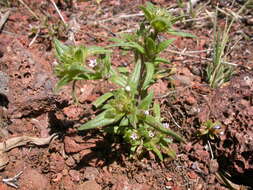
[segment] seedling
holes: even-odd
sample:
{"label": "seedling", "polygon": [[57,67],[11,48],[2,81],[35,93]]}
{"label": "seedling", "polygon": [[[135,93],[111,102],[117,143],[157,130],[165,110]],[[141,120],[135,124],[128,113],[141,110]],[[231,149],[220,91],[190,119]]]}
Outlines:
{"label": "seedling", "polygon": [[41,24],[38,26],[32,26],[30,29],[29,33],[29,37],[32,37],[36,38],[36,36],[37,36],[44,41],[49,42],[51,43],[49,44],[46,45],[50,48],[52,47],[51,41],[55,38],[60,38],[64,37],[64,32],[68,31],[67,30],[67,26],[60,20],[54,23],[50,23],[50,18],[47,16],[43,16],[40,20]]}
{"label": "seedling", "polygon": [[[154,92],[149,90],[150,85],[155,82],[156,76],[159,72],[159,66],[160,62],[169,63],[168,61],[159,57],[159,54],[169,46],[175,39],[171,39],[160,41],[158,38],[161,33],[166,32],[174,34],[193,37],[193,35],[173,30],[172,25],[179,19],[169,14],[166,9],[155,7],[152,3],[147,3],[146,6],[141,6],[145,18],[140,24],[138,31],[133,34],[125,34],[120,38],[111,39],[116,43],[107,47],[120,47],[125,49],[134,53],[134,66],[132,72],[127,72],[125,68],[112,68],[110,60],[110,51],[99,47],[68,46],[64,45],[57,40],[55,40],[56,55],[60,63],[56,68],[56,73],[60,80],[57,86],[59,88],[71,82],[75,85],[75,80],[83,80],[106,79],[118,85],[118,89],[107,93],[98,98],[93,104],[97,108],[102,111],[95,118],[82,125],[78,130],[84,130],[96,128],[101,128],[105,131],[113,134],[122,136],[125,142],[129,144],[131,153],[141,154],[145,151],[152,151],[158,156],[160,160],[163,160],[163,153],[175,158],[176,154],[169,146],[173,139],[183,142],[186,142],[182,137],[161,123],[162,119],[161,117],[159,104],[153,102]],[[96,56],[96,61],[94,60],[88,64],[89,56]],[[89,64],[96,67],[89,67]]]}
{"label": "seedling", "polygon": [[8,0],[1,0],[0,3],[0,5],[6,7],[10,7],[11,6],[11,2]]}
{"label": "seedling", "polygon": [[[226,20],[225,26],[222,32],[218,25],[217,27],[218,8],[217,6],[214,21],[214,42],[213,49],[214,49],[212,62],[207,66],[206,71],[207,76],[206,77],[210,87],[215,88],[219,87],[226,82],[230,80],[230,79],[234,73],[234,66],[228,63],[227,62],[227,56],[229,52],[227,50],[230,48],[226,46],[228,46],[229,34],[231,28],[237,17],[233,17],[233,18],[228,25],[227,17]],[[251,0],[248,0],[240,9],[237,13],[238,16],[251,2]]]}
{"label": "seedling", "polygon": [[214,140],[214,139],[220,137],[218,136],[224,135],[224,128],[221,124],[221,123],[217,121],[215,122],[211,122],[213,121],[209,120],[205,122],[201,125],[201,126],[198,132],[198,136],[202,137],[206,137],[207,139]]}
{"label": "seedling", "polygon": [[215,88],[219,87],[224,83],[230,80],[231,77],[234,71],[233,67],[232,66],[225,63],[226,62],[226,58],[225,49],[227,45],[228,41],[230,26],[228,29],[227,20],[226,18],[226,22],[225,27],[223,32],[220,31],[217,26],[217,16],[218,12],[216,8],[216,14],[214,22],[214,42],[213,49],[214,49],[212,62],[207,66],[206,70],[207,76],[207,80],[210,86],[210,87]]}

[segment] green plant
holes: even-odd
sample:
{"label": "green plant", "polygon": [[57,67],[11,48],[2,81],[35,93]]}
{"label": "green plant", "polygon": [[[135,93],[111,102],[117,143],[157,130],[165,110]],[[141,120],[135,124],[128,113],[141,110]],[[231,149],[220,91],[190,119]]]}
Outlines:
{"label": "green plant", "polygon": [[177,0],[177,3],[178,7],[183,8],[184,8],[184,4],[183,0]]}
{"label": "green plant", "polygon": [[[226,59],[229,52],[228,49],[229,49],[228,45],[229,33],[232,26],[236,19],[235,15],[233,18],[228,25],[228,19],[226,16],[226,21],[225,26],[223,30],[223,33],[217,26],[218,8],[217,6],[214,21],[214,31],[213,58],[212,62],[207,66],[206,71],[207,76],[206,77],[210,87],[215,88],[219,87],[226,82],[230,80],[231,77],[234,73],[234,66],[230,64],[228,64]],[[245,3],[236,14],[237,15],[239,15],[251,2],[251,0],[249,0],[245,2]]]}
{"label": "green plant", "polygon": [[40,24],[37,26],[31,26],[31,28],[29,30],[29,37],[35,38],[39,37],[41,42],[42,41],[46,42],[47,48],[51,48],[52,46],[52,44],[51,43],[54,38],[64,38],[66,34],[66,32],[68,28],[62,21],[63,20],[58,20],[56,21],[49,17],[50,16],[45,15],[40,18]]}
{"label": "green plant", "polygon": [[[75,87],[76,81],[81,80],[94,80],[109,77],[109,73],[111,72],[111,68],[110,51],[105,49],[101,47],[94,46],[90,47],[80,46],[67,46],[62,43],[56,39],[54,41],[55,49],[55,53],[57,58],[59,62],[55,68],[55,73],[60,80],[57,82],[56,90],[59,90],[63,86],[68,84],[72,82],[72,94],[75,100],[77,101],[75,94]],[[96,59],[92,59],[88,65],[86,64],[88,58],[92,57],[96,56]]]}
{"label": "green plant", "polygon": [[[125,68],[120,67],[115,69],[111,67],[110,60],[110,51],[98,47],[66,46],[55,39],[56,54],[60,63],[56,68],[56,73],[60,80],[57,86],[58,88],[73,81],[79,80],[83,79],[85,80],[105,78],[120,86],[118,89],[107,93],[98,98],[93,104],[97,108],[102,111],[95,118],[82,125],[78,130],[85,130],[100,127],[105,131],[114,135],[119,135],[123,137],[124,141],[130,145],[131,153],[141,154],[145,150],[152,151],[158,156],[160,160],[163,160],[163,153],[175,158],[176,154],[169,146],[173,138],[184,143],[185,141],[182,137],[170,129],[167,124],[161,124],[162,120],[160,112],[160,107],[158,103],[154,103],[153,99],[154,93],[148,90],[151,84],[155,82],[156,78],[160,73],[159,67],[159,63],[169,63],[168,61],[157,56],[170,45],[174,39],[160,41],[158,37],[160,33],[167,32],[178,35],[194,37],[193,35],[173,30],[172,25],[179,19],[172,16],[164,9],[156,7],[152,3],[147,3],[146,6],[141,6],[145,18],[141,24],[137,32],[133,34],[125,34],[120,38],[111,39],[116,43],[107,47],[120,47],[134,53],[134,67],[132,72],[128,72]],[[97,56],[97,65],[92,69],[85,65],[89,56]]]}
{"label": "green plant", "polygon": [[207,137],[207,139],[209,139],[213,140],[221,135],[225,134],[224,133],[224,129],[220,122],[216,121],[217,122],[213,122],[210,120],[208,120],[202,124],[198,132],[198,136],[201,137]]}
{"label": "green plant", "polygon": [[9,7],[10,6],[10,2],[7,0],[4,0],[0,1],[0,3],[1,6]]}
{"label": "green plant", "polygon": [[231,77],[234,72],[234,68],[230,65],[226,64],[226,58],[225,49],[227,45],[228,41],[230,27],[228,27],[227,23],[227,19],[226,22],[225,27],[223,32],[220,31],[217,26],[217,8],[216,10],[216,16],[214,22],[214,42],[213,49],[214,49],[212,62],[207,66],[206,70],[207,76],[207,80],[210,86],[210,87],[215,88],[219,87],[224,83],[230,80]]}

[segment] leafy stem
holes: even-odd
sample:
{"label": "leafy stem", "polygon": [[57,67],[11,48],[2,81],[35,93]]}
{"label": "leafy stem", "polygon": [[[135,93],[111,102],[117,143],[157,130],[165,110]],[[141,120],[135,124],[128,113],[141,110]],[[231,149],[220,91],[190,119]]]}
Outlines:
{"label": "leafy stem", "polygon": [[[110,51],[101,47],[67,46],[55,39],[55,43],[56,55],[60,63],[55,69],[56,73],[60,80],[57,85],[57,89],[73,81],[72,91],[75,92],[75,85],[77,80],[88,80],[105,79],[117,84],[119,88],[103,95],[93,102],[93,105],[102,111],[95,118],[83,124],[78,130],[84,130],[97,128],[101,128],[105,131],[114,135],[120,135],[130,146],[130,150],[132,154],[139,154],[145,151],[152,151],[157,155],[160,160],[163,160],[163,153],[175,158],[176,156],[175,152],[169,147],[173,139],[182,142],[186,142],[182,137],[161,123],[162,121],[159,104],[153,102],[154,92],[148,89],[156,80],[156,76],[159,72],[159,63],[168,63],[168,61],[159,57],[159,54],[169,46],[174,41],[171,39],[162,41],[158,40],[159,33],[168,32],[175,34],[192,37],[192,35],[180,32],[178,33],[172,30],[172,24],[177,20],[168,13],[166,9],[155,7],[152,3],[147,3],[146,6],[140,6],[144,14],[144,19],[136,33],[132,34],[125,34],[119,38],[112,38],[115,43],[106,48],[118,47],[130,51],[134,54],[133,69],[130,73],[126,68],[111,68]],[[97,58],[94,60],[90,60],[91,56]],[[88,60],[92,63],[87,64]],[[75,94],[72,95],[76,99]]]}

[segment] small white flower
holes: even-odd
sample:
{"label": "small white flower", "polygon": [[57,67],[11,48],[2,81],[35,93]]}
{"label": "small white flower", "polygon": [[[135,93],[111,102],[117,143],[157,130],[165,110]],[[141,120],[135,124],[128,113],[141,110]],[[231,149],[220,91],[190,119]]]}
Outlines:
{"label": "small white flower", "polygon": [[89,66],[93,68],[97,65],[97,60],[96,59],[92,59],[90,60],[89,61]]}
{"label": "small white flower", "polygon": [[84,93],[85,92],[85,88],[80,88],[81,93]]}
{"label": "small white flower", "polygon": [[223,135],[224,135],[224,132],[222,131],[218,134]]}
{"label": "small white flower", "polygon": [[149,135],[148,133],[149,137],[154,137],[156,135],[151,131],[149,131]]}
{"label": "small white flower", "polygon": [[138,137],[139,136],[135,133],[132,133],[130,137],[132,140],[136,140]]}
{"label": "small white flower", "polygon": [[168,129],[169,127],[169,123],[163,123],[164,128]]}
{"label": "small white flower", "polygon": [[54,66],[60,65],[59,64],[55,59],[53,63],[51,64]]}
{"label": "small white flower", "polygon": [[204,147],[206,151],[209,151],[210,149],[207,143]]}
{"label": "small white flower", "polygon": [[145,115],[149,115],[149,111],[147,110],[145,111],[144,112]]}
{"label": "small white flower", "polygon": [[130,92],[131,90],[130,86],[126,86],[125,89],[126,91]]}
{"label": "small white flower", "polygon": [[249,76],[245,76],[244,79],[245,81],[249,81],[250,79],[250,77]]}
{"label": "small white flower", "polygon": [[251,86],[253,81],[253,79],[248,76],[245,76],[244,79],[245,83],[249,86]]}

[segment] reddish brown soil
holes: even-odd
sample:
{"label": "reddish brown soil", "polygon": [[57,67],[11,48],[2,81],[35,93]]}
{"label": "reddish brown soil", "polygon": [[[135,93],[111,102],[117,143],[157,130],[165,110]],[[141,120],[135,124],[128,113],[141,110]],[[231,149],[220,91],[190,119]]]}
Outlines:
{"label": "reddish brown soil", "polygon": [[[18,180],[19,189],[26,190],[74,190],[168,190],[218,190],[227,189],[222,181],[217,177],[219,172],[228,173],[227,178],[234,184],[236,189],[243,188],[248,189],[252,188],[253,164],[253,51],[252,34],[253,28],[253,18],[249,9],[243,12],[240,19],[232,27],[230,40],[232,44],[238,42],[229,55],[229,60],[237,65],[236,73],[229,82],[217,89],[209,88],[203,77],[206,65],[212,53],[201,51],[212,47],[212,27],[210,19],[201,19],[190,22],[181,22],[175,26],[179,29],[195,34],[198,38],[194,39],[178,37],[172,47],[162,55],[173,63],[165,68],[176,68],[176,72],[168,79],[159,80],[153,87],[156,93],[156,99],[161,103],[163,118],[170,124],[171,128],[183,135],[187,140],[187,144],[183,145],[176,143],[172,145],[177,152],[177,159],[173,160],[167,158],[162,163],[151,153],[138,160],[133,160],[128,157],[127,149],[124,144],[113,142],[112,138],[96,130],[85,132],[77,132],[77,126],[95,116],[96,111],[90,103],[100,95],[115,87],[103,81],[88,81],[78,83],[78,93],[80,104],[74,104],[71,95],[71,86],[66,86],[59,92],[53,92],[57,79],[53,72],[55,58],[51,43],[54,36],[69,44],[74,43],[70,34],[74,34],[76,44],[95,45],[105,46],[110,43],[108,39],[122,32],[136,29],[142,17],[133,14],[139,13],[138,6],[146,1],[136,0],[103,0],[99,7],[93,0],[76,1],[71,5],[71,1],[55,0],[64,18],[71,25],[71,31],[64,28],[60,23],[61,19],[50,1],[30,0],[23,0],[37,16],[39,20],[35,18],[27,8],[18,1],[9,1],[9,5],[0,4],[0,16],[10,9],[10,14],[0,33],[0,141],[23,135],[42,137],[46,137],[55,132],[59,134],[59,138],[51,142],[49,146],[26,146],[15,148],[8,152],[9,162],[6,168],[0,171],[0,190],[8,190],[13,188],[3,183],[1,179],[15,176],[18,172],[24,171]],[[220,121],[224,128],[224,134],[213,141],[209,141],[210,147],[206,141],[196,139],[196,135],[201,123],[209,119]],[[131,61],[130,55],[123,55],[116,48],[113,58],[113,65],[129,66]],[[215,10],[216,1],[207,4],[202,0],[197,8],[202,7],[196,18],[206,16],[206,9],[210,12]],[[181,11],[175,1],[158,0],[154,2],[162,6],[172,9],[177,13]],[[236,11],[241,5],[239,0],[233,4],[229,1],[220,1],[220,7],[225,10],[231,10]],[[221,16],[219,20],[219,24],[224,24],[225,19]],[[120,18],[120,15],[133,15],[126,18]],[[189,55],[189,51],[200,51],[195,53]],[[36,40],[31,43],[38,30]],[[44,21],[47,15],[48,21]]]}

